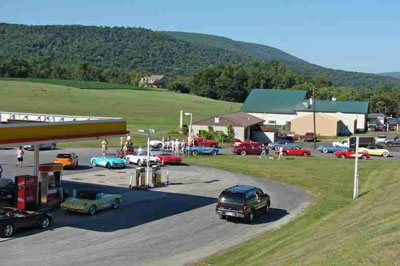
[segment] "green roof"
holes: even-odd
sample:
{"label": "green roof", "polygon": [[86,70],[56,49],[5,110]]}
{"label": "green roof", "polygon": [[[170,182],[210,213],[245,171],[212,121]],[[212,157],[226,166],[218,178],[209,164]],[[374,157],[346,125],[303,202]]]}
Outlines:
{"label": "green roof", "polygon": [[301,108],[303,102],[307,101],[307,91],[305,90],[274,89],[253,89],[247,98],[242,106],[241,111],[249,113],[271,113],[288,114],[292,114],[296,113],[296,108]]}
{"label": "green roof", "polygon": [[[323,112],[334,113],[339,112],[344,113],[367,114],[368,112],[369,107],[369,103],[365,101],[364,102],[346,101],[340,101],[320,100],[316,100],[316,104],[315,106],[316,112]],[[300,111],[308,111],[312,112],[313,110],[312,104],[307,107],[303,106],[295,110]]]}

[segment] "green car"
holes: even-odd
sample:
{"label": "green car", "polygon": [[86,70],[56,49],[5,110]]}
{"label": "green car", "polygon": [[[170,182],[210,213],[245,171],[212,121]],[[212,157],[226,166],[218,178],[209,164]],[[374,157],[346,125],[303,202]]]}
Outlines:
{"label": "green car", "polygon": [[61,209],[67,211],[83,213],[93,215],[98,211],[106,209],[115,209],[119,208],[122,200],[122,196],[118,194],[108,194],[97,191],[84,190],[79,192],[77,197],[75,198],[72,197],[65,200],[61,205]]}

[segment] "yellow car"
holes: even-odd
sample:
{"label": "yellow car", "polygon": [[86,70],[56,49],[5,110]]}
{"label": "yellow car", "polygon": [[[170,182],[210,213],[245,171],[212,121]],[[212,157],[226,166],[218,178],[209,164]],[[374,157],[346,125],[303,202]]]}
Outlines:
{"label": "yellow car", "polygon": [[389,155],[389,151],[386,149],[384,149],[373,147],[364,148],[360,147],[358,151],[367,152],[372,156],[379,156],[388,157]]}

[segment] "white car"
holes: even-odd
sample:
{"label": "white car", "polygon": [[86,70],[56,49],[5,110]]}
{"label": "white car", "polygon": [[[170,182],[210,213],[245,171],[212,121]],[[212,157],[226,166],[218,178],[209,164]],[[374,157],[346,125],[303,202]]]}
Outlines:
{"label": "white car", "polygon": [[[125,158],[127,162],[127,164],[131,163],[139,165],[139,166],[148,164],[147,163],[147,151],[142,151],[135,155],[126,155]],[[159,158],[154,156],[149,155],[149,161],[150,165],[155,164],[156,164],[159,162]]]}
{"label": "white car", "polygon": [[159,140],[152,140],[151,139],[150,144],[151,147],[160,149],[164,147],[164,145],[163,141]]}
{"label": "white car", "polygon": [[332,146],[335,147],[349,148],[350,147],[350,143],[349,139],[345,139],[340,142],[333,142]]}
{"label": "white car", "polygon": [[378,135],[376,139],[376,143],[379,144],[384,144],[386,139],[387,139],[387,136],[385,135]]}

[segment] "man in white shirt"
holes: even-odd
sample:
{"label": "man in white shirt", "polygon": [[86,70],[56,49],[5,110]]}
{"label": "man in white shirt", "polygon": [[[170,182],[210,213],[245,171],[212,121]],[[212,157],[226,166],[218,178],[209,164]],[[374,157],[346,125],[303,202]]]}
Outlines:
{"label": "man in white shirt", "polygon": [[23,147],[19,147],[19,149],[17,151],[17,161],[16,166],[22,167],[23,160],[23,156],[24,152],[22,148]]}

